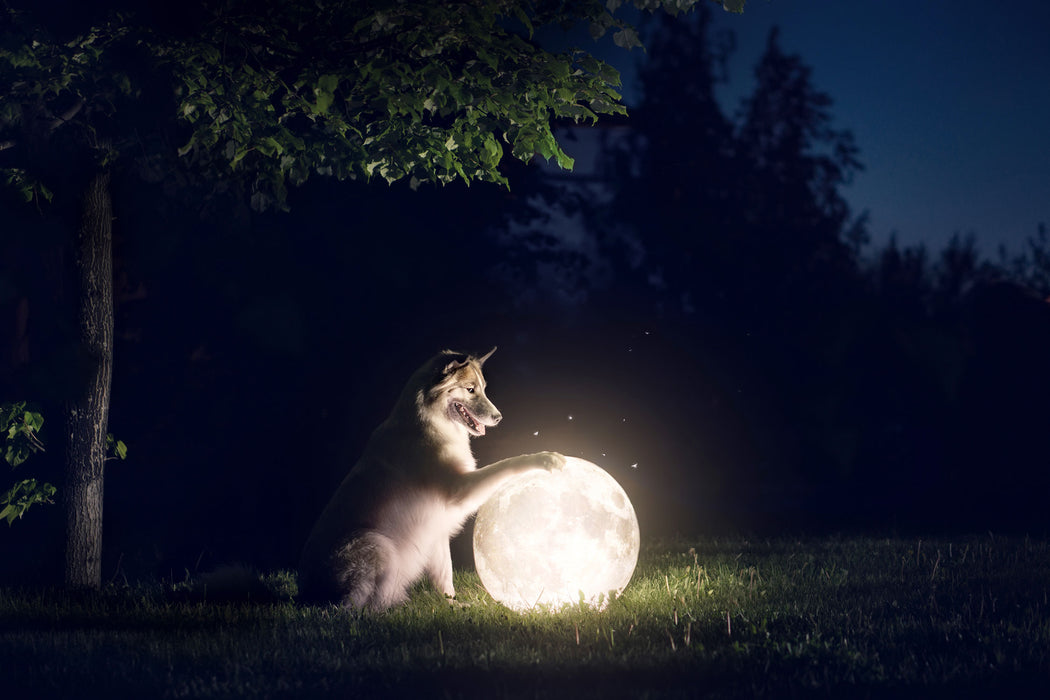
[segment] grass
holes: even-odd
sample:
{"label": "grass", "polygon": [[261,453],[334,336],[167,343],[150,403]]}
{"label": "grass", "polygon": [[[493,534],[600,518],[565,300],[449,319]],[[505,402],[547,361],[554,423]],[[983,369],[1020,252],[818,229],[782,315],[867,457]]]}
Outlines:
{"label": "grass", "polygon": [[425,585],[415,590],[409,603],[384,615],[355,615],[341,610],[284,603],[244,605],[177,601],[160,584],[108,589],[100,594],[76,598],[62,593],[0,590],[0,683],[4,697],[377,697],[415,693],[422,697],[946,697],[1041,696],[1050,685],[1050,542],[989,536],[968,538],[917,540],[840,537],[798,540],[703,539],[647,545],[631,586],[604,611],[575,608],[559,612],[512,613],[490,600],[473,573],[457,572],[458,605],[450,605]]}

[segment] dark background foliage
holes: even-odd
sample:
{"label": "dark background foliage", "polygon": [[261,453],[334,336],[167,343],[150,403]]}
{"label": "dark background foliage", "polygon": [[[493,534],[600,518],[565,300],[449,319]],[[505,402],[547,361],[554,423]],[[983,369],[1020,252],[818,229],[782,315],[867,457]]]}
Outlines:
{"label": "dark background foliage", "polygon": [[[491,396],[507,420],[475,445],[480,462],[550,448],[594,460],[619,479],[633,499],[645,536],[724,531],[1047,531],[1050,313],[1045,230],[1015,260],[983,261],[971,239],[957,238],[944,251],[866,245],[865,214],[850,211],[841,193],[863,162],[862,146],[834,122],[832,100],[814,84],[803,58],[783,51],[774,32],[756,72],[756,89],[737,114],[726,114],[713,96],[732,42],[711,32],[707,12],[690,20],[648,25],[650,60],[640,77],[644,97],[627,121],[608,120],[592,131],[563,131],[594,159],[572,176],[559,176],[540,164],[506,166],[511,190],[486,185],[431,187],[312,181],[289,195],[290,213],[258,214],[220,184],[146,183],[136,172],[116,174],[117,347],[110,429],[131,448],[128,462],[111,463],[107,484],[104,574],[173,574],[234,558],[265,567],[292,567],[313,519],[417,365],[444,346],[475,352],[501,347],[487,367]],[[30,397],[47,417],[54,412],[53,388],[66,361],[58,337],[60,235],[51,218],[9,197],[0,204],[0,399]],[[62,539],[58,513],[41,508],[0,535],[6,578],[46,575]],[[59,473],[61,456],[49,450],[31,465],[40,477]]]}

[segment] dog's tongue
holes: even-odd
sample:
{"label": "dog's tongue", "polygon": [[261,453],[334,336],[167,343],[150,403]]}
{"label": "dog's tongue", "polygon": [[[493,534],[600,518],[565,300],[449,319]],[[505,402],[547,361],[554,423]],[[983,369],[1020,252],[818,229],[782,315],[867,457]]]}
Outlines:
{"label": "dog's tongue", "polygon": [[483,423],[474,417],[474,416],[464,405],[457,402],[456,407],[460,415],[469,429],[475,432],[480,436],[485,434],[485,427]]}

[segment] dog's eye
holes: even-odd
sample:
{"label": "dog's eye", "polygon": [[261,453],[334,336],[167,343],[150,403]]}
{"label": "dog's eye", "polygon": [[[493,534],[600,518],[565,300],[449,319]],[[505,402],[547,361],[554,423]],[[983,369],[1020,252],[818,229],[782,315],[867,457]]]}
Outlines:
{"label": "dog's eye", "polygon": [[467,392],[472,394],[475,393],[475,387],[473,386],[467,386],[466,389]]}

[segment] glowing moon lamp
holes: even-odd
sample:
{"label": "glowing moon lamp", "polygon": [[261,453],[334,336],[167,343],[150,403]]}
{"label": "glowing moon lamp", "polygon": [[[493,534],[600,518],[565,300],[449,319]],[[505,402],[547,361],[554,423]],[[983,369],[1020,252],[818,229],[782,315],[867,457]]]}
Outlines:
{"label": "glowing moon lamp", "polygon": [[476,569],[486,590],[499,602],[520,612],[540,605],[558,609],[564,604],[585,603],[600,608],[608,603],[610,591],[619,595],[630,581],[637,562],[640,545],[638,521],[628,497],[613,477],[591,462],[569,456],[563,470],[556,472],[534,471],[507,484],[482,505],[476,517],[473,546]]}

